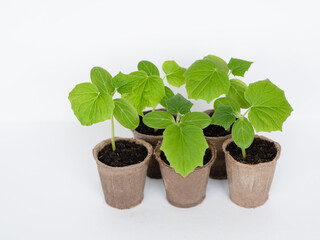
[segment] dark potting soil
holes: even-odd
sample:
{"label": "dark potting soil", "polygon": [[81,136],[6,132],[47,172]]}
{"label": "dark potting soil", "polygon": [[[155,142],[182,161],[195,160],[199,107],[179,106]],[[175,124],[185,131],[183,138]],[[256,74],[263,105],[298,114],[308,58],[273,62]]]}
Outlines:
{"label": "dark potting soil", "polygon": [[145,125],[142,120],[143,118],[140,116],[139,115],[140,120],[139,125],[135,130],[140,133],[148,135],[152,135],[156,136],[163,135],[164,129],[157,129],[157,130],[156,132],[154,128],[151,128]]}
{"label": "dark potting soil", "polygon": [[[208,137],[218,137],[225,136],[231,133],[232,126],[231,125],[230,132],[226,131],[222,126],[212,124],[207,127],[203,129],[204,135]],[[211,117],[212,117],[213,114],[207,114]]]}
{"label": "dark potting soil", "polygon": [[116,149],[113,153],[112,146],[111,144],[110,144],[106,146],[99,152],[98,157],[99,161],[100,161],[105,164],[114,167],[122,167],[131,165],[136,164],[141,162],[146,158],[147,154],[147,149],[143,146],[135,143],[122,140],[118,141],[116,141]]}
{"label": "dark potting soil", "polygon": [[231,133],[231,129],[230,127],[230,132],[226,131],[223,127],[216,125],[212,124],[207,127],[203,129],[204,135],[208,137],[218,137],[225,136]]}
{"label": "dark potting soil", "polygon": [[[208,150],[207,148],[203,159],[203,165],[207,164],[210,160],[212,156],[211,151],[208,147]],[[166,164],[170,166],[170,164],[165,155],[163,151],[161,151],[160,158],[161,156],[161,160],[163,160]]]}
{"label": "dark potting soil", "polygon": [[265,140],[259,139],[254,139],[254,140],[251,146],[247,149],[246,150],[246,157],[247,158],[243,159],[241,149],[233,142],[228,145],[226,149],[226,150],[230,152],[230,155],[237,161],[246,164],[257,164],[272,161],[275,157],[277,153],[277,150],[274,143]]}

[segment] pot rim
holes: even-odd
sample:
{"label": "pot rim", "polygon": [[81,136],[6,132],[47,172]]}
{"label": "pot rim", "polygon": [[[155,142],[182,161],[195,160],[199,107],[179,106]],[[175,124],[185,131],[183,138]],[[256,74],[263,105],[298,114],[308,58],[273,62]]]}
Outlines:
{"label": "pot rim", "polygon": [[[199,166],[194,169],[190,174],[194,172],[196,172],[201,170],[204,168],[211,167],[216,159],[217,155],[217,151],[213,143],[212,143],[207,140],[208,145],[211,150],[212,157],[211,157],[210,161],[203,166],[201,167]],[[158,141],[158,142],[155,148],[154,147],[154,152],[155,158],[159,164],[169,169],[173,169],[176,173],[175,169],[163,162],[163,161],[160,156],[161,151],[160,149],[162,142],[163,141]],[[178,172],[177,174],[179,174]]]}
{"label": "pot rim", "polygon": [[98,166],[104,168],[111,169],[117,171],[121,171],[127,169],[133,169],[138,168],[143,165],[148,163],[151,157],[153,152],[153,148],[152,147],[149,143],[145,141],[140,139],[126,138],[119,137],[115,137],[115,142],[122,140],[130,142],[133,142],[139,145],[141,145],[145,147],[147,151],[147,155],[143,161],[139,163],[121,167],[115,167],[107,165],[103,163],[98,159],[98,155],[101,150],[107,145],[111,144],[111,138],[102,141],[95,146],[92,150],[93,156]]}
{"label": "pot rim", "polygon": [[[205,138],[211,140],[217,140],[224,141],[230,137],[231,136],[231,132],[230,134],[223,136],[214,137],[208,136],[205,135]],[[214,113],[214,109],[210,109],[203,111],[203,112],[209,115],[209,113],[212,113],[210,112]]]}
{"label": "pot rim", "polygon": [[243,163],[239,162],[233,158],[229,151],[226,150],[227,146],[233,141],[232,137],[229,138],[223,142],[222,147],[224,153],[227,154],[228,157],[225,159],[231,161],[236,164],[240,166],[245,166],[255,168],[253,167],[266,166],[272,164],[279,159],[281,151],[281,145],[277,142],[271,139],[261,135],[255,134],[254,139],[259,138],[263,140],[265,140],[269,142],[273,142],[274,143],[277,150],[277,153],[273,160],[268,162],[264,162],[256,164],[251,164]]}

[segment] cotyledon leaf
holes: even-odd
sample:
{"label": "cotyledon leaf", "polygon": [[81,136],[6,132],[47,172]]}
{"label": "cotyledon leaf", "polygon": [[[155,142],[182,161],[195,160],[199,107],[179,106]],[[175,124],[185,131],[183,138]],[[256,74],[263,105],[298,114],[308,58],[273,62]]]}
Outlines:
{"label": "cotyledon leaf", "polygon": [[114,103],[115,107],[114,106],[113,114],[117,121],[123,126],[129,129],[136,129],[139,124],[139,116],[136,110],[130,103],[123,99],[114,99]]}

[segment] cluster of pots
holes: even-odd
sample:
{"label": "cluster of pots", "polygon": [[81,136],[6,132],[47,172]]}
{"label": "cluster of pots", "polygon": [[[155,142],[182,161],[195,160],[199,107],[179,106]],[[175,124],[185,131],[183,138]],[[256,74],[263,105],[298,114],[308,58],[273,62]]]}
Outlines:
{"label": "cluster of pots", "polygon": [[[199,204],[205,199],[207,186],[209,177],[216,179],[228,179],[229,193],[231,201],[240,206],[247,208],[254,208],[262,205],[267,201],[277,161],[280,156],[281,146],[276,142],[263,136],[255,135],[255,138],[259,138],[266,141],[273,142],[277,150],[275,158],[271,161],[252,165],[250,164],[241,163],[233,158],[230,153],[226,150],[228,145],[232,142],[231,134],[220,137],[210,137],[205,136],[208,143],[211,154],[211,159],[202,167],[197,167],[194,171],[184,178],[162,160],[160,147],[162,143],[162,135],[157,136],[144,134],[132,129],[134,139],[126,138],[116,138],[115,141],[124,140],[132,142],[145,147],[148,153],[145,159],[140,163],[123,167],[112,167],[103,163],[98,160],[98,154],[103,148],[111,143],[111,139],[105,140],[96,145],[93,150],[93,156],[96,161],[106,202],[111,206],[116,208],[123,209],[131,208],[141,203],[143,199],[146,176],[156,179],[162,178],[166,192],[166,196],[169,203],[177,207],[187,208],[195,206]],[[204,113],[212,114],[214,110],[209,110]]]}

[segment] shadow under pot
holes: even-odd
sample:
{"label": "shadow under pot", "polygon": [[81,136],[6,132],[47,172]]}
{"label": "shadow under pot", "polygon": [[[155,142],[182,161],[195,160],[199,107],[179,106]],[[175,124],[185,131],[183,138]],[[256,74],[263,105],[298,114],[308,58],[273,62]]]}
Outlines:
{"label": "shadow under pot", "polygon": [[262,205],[267,201],[274,174],[277,161],[280,155],[281,149],[280,144],[263,136],[255,135],[255,138],[252,144],[246,151],[246,158],[243,160],[241,149],[236,146],[232,138],[226,140],[223,144],[223,149],[225,153],[228,178],[229,191],[230,199],[236,204],[242,207],[249,208],[254,208]]}
{"label": "shadow under pot", "polygon": [[[216,147],[217,153],[217,157],[214,163],[211,168],[210,173],[210,177],[214,179],[227,179],[226,164],[225,159],[225,155],[222,148],[222,145],[225,140],[231,137],[231,132],[227,132],[223,127],[216,125],[210,124],[207,128],[203,129],[204,134],[207,141],[211,142]],[[211,110],[207,110],[203,112],[207,114],[211,117],[213,115],[214,111],[212,108]]]}
{"label": "shadow under pot", "polygon": [[180,174],[176,173],[174,169],[170,166],[164,154],[160,149],[162,142],[158,142],[154,151],[156,159],[159,163],[168,202],[177,207],[186,208],[195,206],[201,203],[204,199],[206,195],[206,192],[210,169],[215,160],[216,156],[216,151],[215,146],[208,142],[209,147],[206,151],[204,158],[204,167],[198,167],[191,173],[187,177],[183,178]]}
{"label": "shadow under pot", "polygon": [[124,209],[129,209],[139,204],[143,200],[144,194],[144,189],[148,164],[153,150],[151,145],[145,141],[127,138],[115,138],[116,148],[115,152],[113,152],[110,139],[105,140],[96,145],[93,150],[93,156],[96,161],[104,195],[107,204],[115,208]]}
{"label": "shadow under pot", "polygon": [[[139,116],[140,120],[139,126],[134,130],[131,130],[135,139],[140,139],[145,141],[151,144],[153,148],[154,148],[159,141],[162,141],[164,129],[160,129],[156,130],[147,126],[143,123],[142,118],[143,117]],[[161,179],[161,175],[160,168],[158,163],[155,159],[154,154],[152,154],[149,164],[147,174],[148,177],[156,179]],[[156,111],[167,111],[166,109],[162,108],[160,109],[156,109]],[[144,115],[152,111],[149,111],[151,110],[147,111],[142,112]]]}

